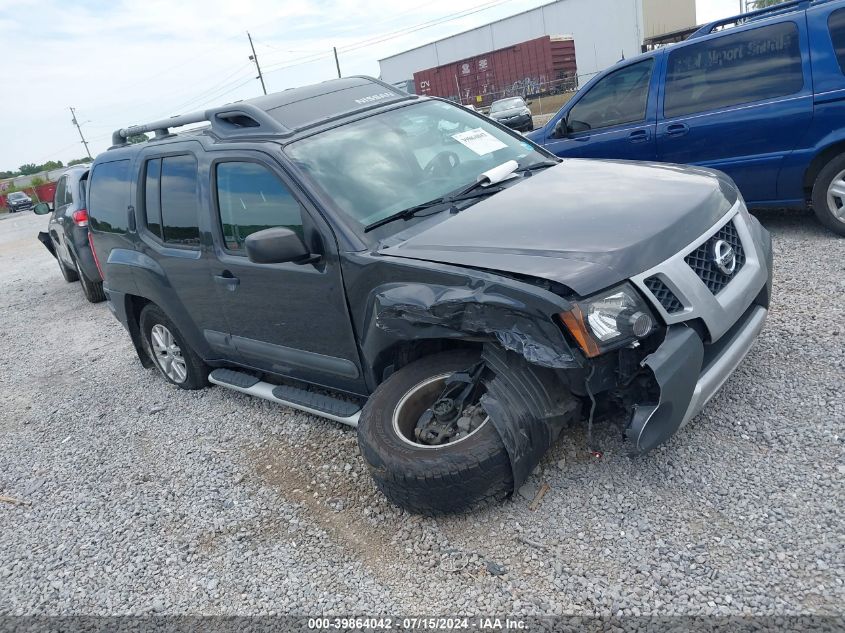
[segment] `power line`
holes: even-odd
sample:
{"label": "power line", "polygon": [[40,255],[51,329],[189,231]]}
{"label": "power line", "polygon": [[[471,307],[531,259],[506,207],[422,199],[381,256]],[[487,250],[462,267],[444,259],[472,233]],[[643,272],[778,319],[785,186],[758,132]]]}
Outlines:
{"label": "power line", "polygon": [[193,107],[200,107],[207,104],[217,100],[233,92],[239,88],[254,80],[250,77],[241,83],[226,91],[221,94],[216,95],[207,101],[206,101]]}
{"label": "power line", "polygon": [[[340,53],[351,52],[435,26],[443,24],[506,4],[515,0],[493,0],[461,11],[397,30],[362,40],[338,49]],[[297,66],[315,62],[332,57],[334,52],[328,51],[324,53],[301,57],[282,64],[265,67],[265,75],[275,72]]]}
{"label": "power line", "polygon": [[449,15],[393,32],[382,36],[378,36],[352,44],[346,47],[341,47],[341,52],[349,52],[367,47],[429,28],[443,24],[488,10],[513,1],[515,0],[496,0],[493,2],[489,2],[483,5],[454,14]]}
{"label": "power line", "polygon": [[223,89],[241,79],[231,79],[245,70],[244,69],[252,65],[244,63],[237,69],[209,88],[199,93],[194,94],[191,98],[170,109],[167,113],[162,114],[161,116],[167,116],[173,113],[177,113],[199,100],[204,98],[209,95]]}

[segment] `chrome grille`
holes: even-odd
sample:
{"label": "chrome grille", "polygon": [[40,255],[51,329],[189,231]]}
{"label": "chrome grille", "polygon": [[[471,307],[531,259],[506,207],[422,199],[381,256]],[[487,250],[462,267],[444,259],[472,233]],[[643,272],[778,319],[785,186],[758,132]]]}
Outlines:
{"label": "chrome grille", "polygon": [[[715,234],[700,246],[685,257],[685,261],[714,295],[722,291],[741,269],[745,262],[745,253],[740,239],[732,220],[724,226]],[[736,259],[736,266],[734,271],[731,275],[727,275],[720,271],[716,265],[713,256],[714,244],[720,240],[724,240],[733,248]]]}
{"label": "chrome grille", "polygon": [[683,310],[683,305],[677,297],[658,276],[653,276],[648,278],[643,282],[648,289],[655,297],[665,310],[670,314]]}

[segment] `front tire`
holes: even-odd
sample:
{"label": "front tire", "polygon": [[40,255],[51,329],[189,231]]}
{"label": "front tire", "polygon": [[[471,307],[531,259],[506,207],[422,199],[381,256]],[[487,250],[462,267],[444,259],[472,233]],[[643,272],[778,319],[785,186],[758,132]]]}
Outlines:
{"label": "front tire", "polygon": [[[413,411],[431,406],[442,388],[437,382],[454,373],[469,369],[479,361],[478,352],[455,350],[422,358],[400,369],[379,386],[368,401],[361,415],[358,428],[359,447],[377,486],[391,502],[411,512],[425,514],[434,514],[463,511],[504,499],[513,491],[513,479],[509,457],[494,425],[489,419],[464,438],[438,446],[425,446],[414,440],[399,415],[409,408]],[[416,396],[421,402],[410,406]]]}
{"label": "front tire", "polygon": [[144,348],[163,377],[173,384],[183,389],[190,390],[202,389],[208,385],[209,368],[187,343],[179,330],[156,304],[148,304],[142,310],[140,316],[140,326]]}
{"label": "front tire", "polygon": [[813,187],[812,198],[814,211],[819,221],[825,226],[841,236],[845,236],[845,154],[840,154],[831,160],[821,171],[817,177]]}

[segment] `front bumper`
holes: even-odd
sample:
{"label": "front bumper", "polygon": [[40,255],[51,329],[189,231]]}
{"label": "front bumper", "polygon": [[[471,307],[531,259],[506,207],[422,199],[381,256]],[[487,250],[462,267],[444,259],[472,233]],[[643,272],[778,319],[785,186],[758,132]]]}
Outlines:
{"label": "front bumper", "polygon": [[531,115],[521,115],[516,117],[505,119],[497,119],[498,122],[510,128],[515,129],[520,129],[526,127],[532,123],[532,119]]}
{"label": "front bumper", "polygon": [[[745,265],[722,290],[714,294],[683,263],[684,252],[634,280],[643,290],[649,288],[643,281],[659,274],[680,299],[681,307],[669,315],[655,297],[646,292],[668,324],[665,339],[655,352],[643,359],[642,366],[650,369],[659,391],[659,401],[634,406],[625,434],[633,444],[632,453],[647,452],[667,439],[699,413],[722,386],[749,352],[765,324],[771,295],[772,275],[772,247],[769,233],[739,204],[725,218],[736,225],[746,256]],[[699,300],[689,302],[692,296]]]}
{"label": "front bumper", "polygon": [[683,326],[671,326],[662,345],[642,362],[650,369],[660,390],[659,403],[635,406],[625,435],[633,444],[631,453],[644,453],[661,444],[698,414],[723,385],[749,352],[765,324],[768,309],[760,305],[752,305],[737,324],[717,343],[706,345],[694,329]]}

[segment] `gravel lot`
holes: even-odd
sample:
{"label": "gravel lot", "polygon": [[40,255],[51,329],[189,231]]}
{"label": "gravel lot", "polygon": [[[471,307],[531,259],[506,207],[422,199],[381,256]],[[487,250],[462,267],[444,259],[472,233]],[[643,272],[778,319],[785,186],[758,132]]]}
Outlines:
{"label": "gravel lot", "polygon": [[[352,430],[219,388],[184,393],[139,365],[126,334],[104,305],[87,304],[77,284],[65,284],[52,257],[34,237],[47,221],[28,213],[0,219],[0,494],[25,500],[28,506],[0,502],[0,614],[282,613],[379,614],[493,613],[536,614],[842,614],[845,603],[845,401],[844,397],[845,241],[823,231],[808,213],[766,213],[759,217],[774,232],[776,255],[775,301],[768,325],[750,356],[702,415],[661,449],[634,461],[625,456],[618,427],[604,426],[597,435],[606,456],[598,461],[585,455],[582,429],[560,440],[515,500],[472,515],[433,519],[411,516],[387,504],[370,482]],[[545,482],[551,488],[533,511],[529,501]]]}

